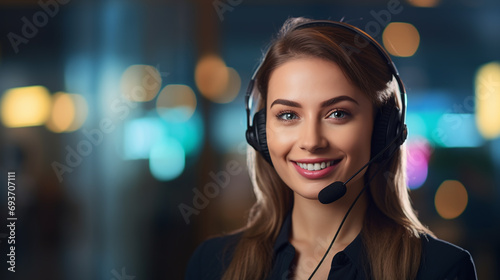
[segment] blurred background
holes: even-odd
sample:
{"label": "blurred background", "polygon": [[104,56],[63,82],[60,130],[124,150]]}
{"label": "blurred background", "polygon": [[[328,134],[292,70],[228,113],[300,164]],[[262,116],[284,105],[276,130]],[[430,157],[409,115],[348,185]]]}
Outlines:
{"label": "blurred background", "polygon": [[[0,160],[1,178],[0,277],[7,279],[182,279],[187,261],[198,244],[210,236],[232,231],[243,225],[254,198],[246,168],[244,93],[248,82],[268,42],[288,17],[297,16],[345,21],[366,31],[384,45],[395,61],[408,92],[408,178],[412,199],[422,221],[441,238],[468,249],[475,258],[479,279],[500,279],[500,32],[500,2],[496,0],[340,0],[336,1],[192,0],[119,0],[1,0],[0,5]],[[7,271],[8,237],[7,181],[9,171],[15,173],[16,273]]]}

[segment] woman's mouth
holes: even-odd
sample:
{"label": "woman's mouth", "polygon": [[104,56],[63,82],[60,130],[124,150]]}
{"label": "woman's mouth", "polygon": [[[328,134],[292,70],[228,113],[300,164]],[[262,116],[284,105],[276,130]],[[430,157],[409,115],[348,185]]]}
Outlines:
{"label": "woman's mouth", "polygon": [[316,163],[303,163],[297,162],[297,165],[303,169],[305,169],[311,171],[318,171],[330,166],[334,164],[336,162],[334,161],[322,161],[324,162]]}
{"label": "woman's mouth", "polygon": [[293,161],[295,167],[299,174],[309,179],[319,179],[328,176],[335,168],[340,161],[341,160],[325,160],[312,162],[311,160],[307,160],[307,163],[304,159],[304,161]]}

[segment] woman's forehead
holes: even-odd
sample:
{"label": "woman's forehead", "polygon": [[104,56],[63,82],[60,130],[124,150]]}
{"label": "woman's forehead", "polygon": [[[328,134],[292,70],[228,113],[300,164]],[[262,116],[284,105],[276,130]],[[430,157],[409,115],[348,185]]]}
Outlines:
{"label": "woman's forehead", "polygon": [[346,77],[343,71],[336,63],[318,58],[307,57],[291,60],[279,66],[271,73],[268,88],[267,100],[268,104],[272,103],[275,99],[286,99],[309,103],[319,102],[339,96],[346,96],[361,103],[371,103],[366,95]]}

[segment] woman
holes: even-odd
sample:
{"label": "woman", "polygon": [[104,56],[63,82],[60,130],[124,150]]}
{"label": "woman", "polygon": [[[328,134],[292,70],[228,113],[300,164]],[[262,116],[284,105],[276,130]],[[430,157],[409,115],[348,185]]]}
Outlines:
{"label": "woman", "polygon": [[249,87],[254,97],[259,98],[259,110],[247,132],[247,139],[254,149],[249,149],[249,168],[257,201],[251,210],[247,225],[235,234],[208,240],[198,247],[189,263],[186,278],[193,279],[476,279],[474,264],[468,251],[435,238],[429,230],[421,224],[411,206],[405,181],[405,149],[401,145],[406,137],[404,88],[390,58],[373,39],[359,29],[343,23],[295,18],[287,21],[267,52]]}

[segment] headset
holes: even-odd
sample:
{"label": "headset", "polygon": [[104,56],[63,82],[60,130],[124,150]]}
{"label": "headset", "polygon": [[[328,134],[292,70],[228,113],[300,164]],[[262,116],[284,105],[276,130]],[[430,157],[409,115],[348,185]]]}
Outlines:
{"label": "headset", "polygon": [[[379,109],[376,116],[372,135],[371,152],[371,158],[373,162],[381,162],[390,158],[397,149],[405,142],[408,133],[405,121],[406,109],[406,92],[398,71],[392,60],[382,46],[369,35],[360,29],[347,23],[325,20],[312,20],[298,25],[290,31],[320,26],[327,27],[343,28],[351,31],[365,40],[375,48],[387,64],[392,75],[397,82],[399,88],[401,105],[401,110],[396,105],[395,97],[392,98]],[[251,104],[251,99],[255,84],[256,76],[260,68],[268,53],[264,57],[253,74],[245,95],[247,121],[246,140],[256,151],[260,153],[269,164],[273,165],[267,144],[266,129],[266,107],[255,113],[252,121],[251,108],[257,104]]]}

